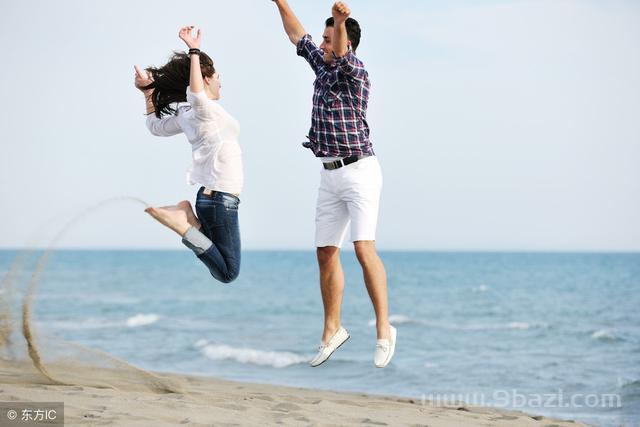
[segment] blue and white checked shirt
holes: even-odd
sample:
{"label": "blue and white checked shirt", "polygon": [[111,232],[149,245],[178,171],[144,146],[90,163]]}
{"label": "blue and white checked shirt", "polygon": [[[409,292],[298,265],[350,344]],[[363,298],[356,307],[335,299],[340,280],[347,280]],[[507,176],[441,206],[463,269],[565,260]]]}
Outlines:
{"label": "blue and white checked shirt", "polygon": [[326,64],[323,59],[323,53],[307,34],[297,44],[297,54],[307,60],[316,75],[314,90],[311,128],[308,136],[309,140],[302,145],[312,150],[316,157],[346,157],[354,155],[374,154],[369,137],[369,128],[366,116],[370,85],[368,74],[363,64],[350,49],[345,56],[338,58],[331,64]]}

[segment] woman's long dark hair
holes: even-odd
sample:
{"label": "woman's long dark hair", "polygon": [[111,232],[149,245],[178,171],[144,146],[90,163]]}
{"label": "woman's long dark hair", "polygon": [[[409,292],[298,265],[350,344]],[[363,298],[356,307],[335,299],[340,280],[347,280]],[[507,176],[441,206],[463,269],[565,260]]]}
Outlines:
{"label": "woman's long dark hair", "polygon": [[[156,117],[160,118],[166,115],[175,114],[177,110],[170,105],[179,102],[186,102],[186,89],[189,85],[190,77],[190,60],[189,55],[183,52],[174,52],[169,62],[160,68],[152,67],[145,68],[152,76],[153,82],[142,89],[153,89],[151,97],[155,112]],[[200,54],[200,64],[203,77],[213,77],[215,70],[212,59],[202,51]]]}

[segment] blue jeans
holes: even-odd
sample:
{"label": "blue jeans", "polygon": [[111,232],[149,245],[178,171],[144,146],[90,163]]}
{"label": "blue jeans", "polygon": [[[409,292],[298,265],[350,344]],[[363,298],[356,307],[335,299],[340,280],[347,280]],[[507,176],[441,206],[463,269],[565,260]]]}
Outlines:
{"label": "blue jeans", "polygon": [[201,187],[197,194],[195,209],[202,227],[199,231],[211,241],[211,246],[202,250],[194,251],[199,259],[207,266],[212,276],[219,281],[225,283],[230,283],[238,277],[240,269],[241,253],[241,247],[238,217],[238,206],[240,202],[239,198],[231,194],[222,192],[215,192],[210,195],[202,194],[205,188]]}

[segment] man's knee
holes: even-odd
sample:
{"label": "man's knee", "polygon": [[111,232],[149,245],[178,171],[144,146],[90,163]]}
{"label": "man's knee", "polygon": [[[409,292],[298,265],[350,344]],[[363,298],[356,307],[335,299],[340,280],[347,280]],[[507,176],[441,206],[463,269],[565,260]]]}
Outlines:
{"label": "man's knee", "polygon": [[378,257],[375,246],[375,241],[355,241],[354,244],[354,248],[357,258],[359,262],[362,266],[369,265],[374,262],[378,259]]}
{"label": "man's knee", "polygon": [[335,264],[339,259],[339,248],[332,246],[325,247],[317,247],[317,258],[320,269],[328,268]]}

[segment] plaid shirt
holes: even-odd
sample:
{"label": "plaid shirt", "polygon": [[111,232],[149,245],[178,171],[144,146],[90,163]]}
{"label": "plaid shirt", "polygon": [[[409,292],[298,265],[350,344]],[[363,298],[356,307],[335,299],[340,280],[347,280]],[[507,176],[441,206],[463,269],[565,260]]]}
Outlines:
{"label": "plaid shirt", "polygon": [[346,157],[354,155],[374,154],[369,137],[369,128],[366,118],[366,114],[370,84],[364,65],[350,50],[345,56],[338,58],[334,55],[335,61],[331,64],[326,64],[323,59],[323,54],[307,33],[297,44],[297,54],[307,60],[316,75],[313,98],[312,121],[308,142],[304,142],[303,146],[312,150],[316,157]]}

